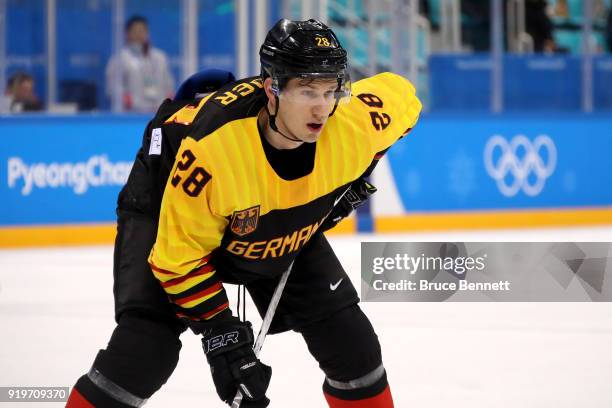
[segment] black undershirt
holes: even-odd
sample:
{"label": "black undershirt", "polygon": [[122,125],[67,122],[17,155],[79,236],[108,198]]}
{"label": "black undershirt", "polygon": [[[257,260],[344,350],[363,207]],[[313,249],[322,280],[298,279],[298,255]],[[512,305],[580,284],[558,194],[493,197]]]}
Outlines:
{"label": "black undershirt", "polygon": [[265,137],[261,128],[258,126],[261,141],[267,159],[270,164],[279,177],[287,181],[298,179],[311,173],[314,167],[314,163],[316,148],[316,143],[302,143],[299,147],[292,149],[277,149],[270,144]]}

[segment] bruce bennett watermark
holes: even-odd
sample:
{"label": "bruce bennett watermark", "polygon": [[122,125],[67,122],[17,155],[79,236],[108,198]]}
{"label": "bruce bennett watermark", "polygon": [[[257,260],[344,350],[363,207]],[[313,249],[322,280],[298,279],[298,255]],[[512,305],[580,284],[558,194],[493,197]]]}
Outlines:
{"label": "bruce bennett watermark", "polygon": [[365,301],[436,301],[525,301],[548,302],[569,301],[573,302],[612,301],[612,244],[605,242],[448,242],[361,242],[361,298]]}
{"label": "bruce bennett watermark", "polygon": [[[440,256],[427,256],[423,253],[418,256],[414,256],[404,253],[386,257],[382,256],[373,258],[371,266],[372,274],[380,278],[372,280],[372,288],[377,291],[489,291],[509,291],[511,284],[509,280],[501,280],[493,282],[472,282],[460,278],[468,272],[485,270],[488,255],[485,253],[480,256],[473,257],[469,256],[462,257]],[[386,281],[383,274],[390,271],[402,271],[406,274],[413,277],[419,272],[430,272],[430,276],[441,271],[445,272],[458,277],[457,281],[432,281],[428,279],[401,279],[397,281]]]}

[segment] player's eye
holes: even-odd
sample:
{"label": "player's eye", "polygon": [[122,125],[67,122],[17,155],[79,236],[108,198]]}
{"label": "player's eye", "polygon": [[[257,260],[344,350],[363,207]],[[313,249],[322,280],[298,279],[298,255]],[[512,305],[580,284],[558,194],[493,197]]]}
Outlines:
{"label": "player's eye", "polygon": [[313,99],[317,97],[317,93],[313,90],[309,89],[305,89],[301,91],[301,93],[302,95],[307,97],[309,98],[313,98]]}

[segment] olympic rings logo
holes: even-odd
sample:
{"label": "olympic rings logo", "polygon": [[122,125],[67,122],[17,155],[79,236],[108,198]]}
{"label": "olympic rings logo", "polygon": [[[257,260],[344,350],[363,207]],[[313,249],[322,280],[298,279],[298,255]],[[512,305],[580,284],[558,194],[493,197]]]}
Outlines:
{"label": "olympic rings logo", "polygon": [[[543,190],[546,179],[552,175],[556,166],[557,156],[556,146],[550,137],[546,135],[538,135],[532,143],[525,135],[518,135],[512,138],[510,142],[500,135],[494,135],[488,140],[484,150],[484,163],[488,174],[495,180],[500,191],[505,197],[514,197],[521,189],[527,196],[536,196]],[[546,163],[540,154],[546,149]],[[501,157],[496,153],[501,151]],[[508,177],[509,173],[513,177]]]}

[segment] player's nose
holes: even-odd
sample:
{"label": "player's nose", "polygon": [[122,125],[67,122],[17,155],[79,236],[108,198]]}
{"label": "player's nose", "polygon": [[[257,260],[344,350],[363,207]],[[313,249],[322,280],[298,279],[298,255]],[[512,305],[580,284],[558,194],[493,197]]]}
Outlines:
{"label": "player's nose", "polygon": [[318,103],[312,107],[311,112],[312,116],[318,120],[323,120],[329,113],[329,107],[327,103]]}

